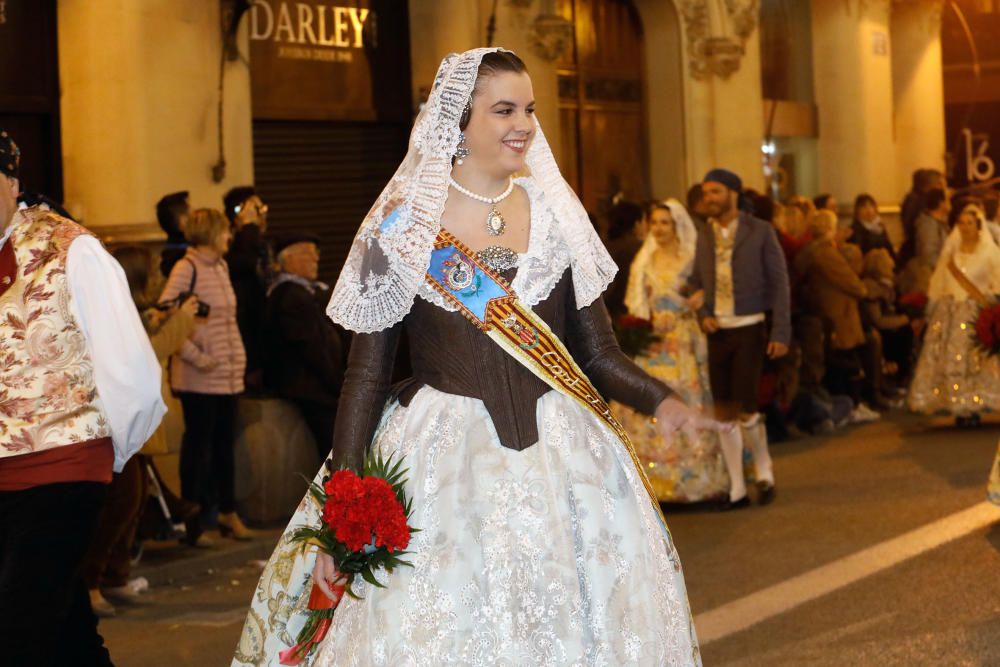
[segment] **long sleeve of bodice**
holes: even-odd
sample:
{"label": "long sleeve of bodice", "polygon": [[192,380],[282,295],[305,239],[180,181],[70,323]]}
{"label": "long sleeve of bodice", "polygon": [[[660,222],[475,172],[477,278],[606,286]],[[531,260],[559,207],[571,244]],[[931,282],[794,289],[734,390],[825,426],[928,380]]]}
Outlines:
{"label": "long sleeve of bodice", "polygon": [[334,433],[332,462],[335,468],[345,465],[359,469],[381,418],[389,391],[396,353],[403,324],[401,323],[377,333],[355,335],[352,343],[338,407]]}
{"label": "long sleeve of bodice", "polygon": [[591,305],[581,309],[570,306],[567,323],[567,337],[571,351],[575,360],[605,399],[617,401],[645,414],[652,415],[661,401],[673,393],[664,383],[648,375],[621,351],[614,334],[609,313],[602,298],[598,298]]}

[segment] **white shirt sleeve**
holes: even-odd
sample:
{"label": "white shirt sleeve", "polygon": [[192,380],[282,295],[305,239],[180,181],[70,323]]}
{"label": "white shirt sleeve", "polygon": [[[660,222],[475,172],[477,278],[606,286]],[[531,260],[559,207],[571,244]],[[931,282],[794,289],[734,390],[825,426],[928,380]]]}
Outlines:
{"label": "white shirt sleeve", "polygon": [[126,461],[141,448],[157,428],[166,410],[161,394],[161,369],[130,294],[124,271],[96,238],[82,234],[71,243],[67,257],[67,281],[71,295],[70,309],[85,337],[94,369],[94,380],[109,424],[115,452],[114,471],[120,472]]}

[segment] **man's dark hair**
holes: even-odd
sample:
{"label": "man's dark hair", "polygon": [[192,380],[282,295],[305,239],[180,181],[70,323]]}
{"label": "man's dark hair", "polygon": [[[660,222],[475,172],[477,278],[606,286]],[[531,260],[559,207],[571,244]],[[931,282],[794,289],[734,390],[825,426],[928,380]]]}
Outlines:
{"label": "man's dark hair", "polygon": [[608,239],[613,240],[620,238],[630,233],[634,230],[635,226],[641,219],[643,215],[642,207],[633,201],[623,200],[612,206],[608,213],[608,219],[609,223],[608,232]]}
{"label": "man's dark hair", "polygon": [[224,211],[228,219],[233,223],[238,213],[235,209],[245,203],[248,199],[257,194],[254,186],[237,186],[228,191],[223,198],[224,206]]}
{"label": "man's dark hair", "polygon": [[67,211],[61,203],[46,195],[41,193],[34,193],[24,192],[18,199],[19,202],[23,202],[28,207],[43,205],[60,216],[70,220],[76,222],[75,218]]}
{"label": "man's dark hair", "polygon": [[912,175],[912,190],[916,192],[925,192],[932,188],[936,180],[943,178],[943,174],[940,170],[931,168],[922,168],[914,171]]}
{"label": "man's dark hair", "polygon": [[813,202],[817,210],[823,209],[827,208],[828,203],[833,195],[829,193],[823,193],[817,195],[813,198]]}
{"label": "man's dark hair", "polygon": [[189,211],[188,198],[189,194],[186,190],[165,195],[156,203],[156,213],[159,225],[167,233],[168,238],[183,237],[183,232],[180,228],[179,223],[180,217]]}
{"label": "man's dark hair", "polygon": [[877,207],[877,203],[874,197],[870,194],[866,193],[861,193],[855,198],[853,212],[854,210],[854,218],[857,219],[859,209],[863,206],[868,204]]}

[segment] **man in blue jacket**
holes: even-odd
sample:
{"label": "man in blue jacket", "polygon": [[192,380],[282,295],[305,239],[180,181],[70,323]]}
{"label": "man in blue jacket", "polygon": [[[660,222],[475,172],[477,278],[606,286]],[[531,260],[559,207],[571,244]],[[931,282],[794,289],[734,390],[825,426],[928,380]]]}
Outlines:
{"label": "man in blue jacket", "polygon": [[[791,337],[789,285],[786,261],[774,230],[768,223],[739,210],[742,181],[735,173],[724,169],[712,169],[702,181],[703,206],[708,218],[699,228],[694,270],[689,280],[691,290],[702,295],[695,302],[700,302],[699,319],[708,338],[709,374],[713,398],[720,419],[739,423],[721,435],[723,453],[729,470],[731,485],[728,508],[746,507],[749,503],[742,470],[742,453],[744,440],[753,454],[759,504],[768,504],[775,498],[774,478],[763,418],[757,411],[757,390],[766,355],[774,360],[787,353]],[[771,329],[769,334],[765,317],[771,312]]]}

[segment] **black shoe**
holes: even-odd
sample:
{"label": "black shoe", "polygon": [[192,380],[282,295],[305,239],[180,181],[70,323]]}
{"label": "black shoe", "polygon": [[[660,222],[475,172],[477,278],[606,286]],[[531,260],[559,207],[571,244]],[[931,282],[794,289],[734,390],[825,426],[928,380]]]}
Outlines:
{"label": "black shoe", "polygon": [[180,541],[185,544],[192,547],[198,547],[204,545],[203,530],[203,526],[198,518],[194,517],[184,522],[185,526],[185,532]]}
{"label": "black shoe", "polygon": [[735,501],[727,499],[719,502],[717,510],[721,512],[743,509],[750,506],[750,502],[749,497],[745,495],[741,498]]}
{"label": "black shoe", "polygon": [[774,483],[763,481],[755,483],[758,491],[757,503],[760,505],[767,505],[774,501],[776,494]]}

